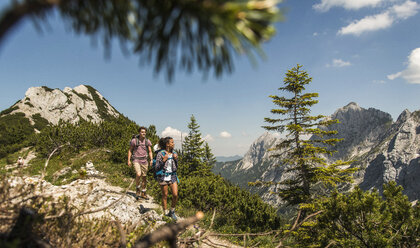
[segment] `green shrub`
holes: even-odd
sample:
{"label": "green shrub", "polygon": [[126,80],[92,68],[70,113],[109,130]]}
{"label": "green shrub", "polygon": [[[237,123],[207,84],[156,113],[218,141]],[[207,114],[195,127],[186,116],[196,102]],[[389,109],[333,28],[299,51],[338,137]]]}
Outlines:
{"label": "green shrub", "polygon": [[216,208],[216,216],[214,222],[214,229],[222,229],[230,226],[236,231],[256,232],[280,228],[280,217],[276,214],[276,209],[263,202],[261,198],[231,184],[220,176],[211,175],[206,177],[196,176],[198,177],[180,178],[181,182],[179,186],[179,200],[180,206],[184,209],[194,209],[210,213]]}
{"label": "green shrub", "polygon": [[319,207],[323,212],[312,222],[298,232],[295,238],[296,242],[302,247],[324,247],[328,246],[337,247],[418,247],[419,243],[420,217],[420,204],[413,206],[405,195],[403,195],[401,186],[397,186],[395,182],[384,184],[383,199],[376,190],[369,192],[365,192],[359,188],[345,194],[335,193],[320,204]]}

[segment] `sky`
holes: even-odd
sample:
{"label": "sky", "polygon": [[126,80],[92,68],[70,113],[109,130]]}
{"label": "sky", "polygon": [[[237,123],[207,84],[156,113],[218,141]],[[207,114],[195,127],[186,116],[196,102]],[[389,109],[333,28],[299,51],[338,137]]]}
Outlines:
{"label": "sky", "polygon": [[[242,55],[234,58],[235,71],[217,78],[211,75],[205,78],[198,71],[188,74],[178,70],[172,83],[168,83],[164,74],[156,75],[150,65],[139,65],[139,58],[133,55],[124,56],[116,41],[113,46],[110,58],[106,59],[102,43],[95,44],[90,37],[73,33],[57,15],[51,15],[48,19],[49,26],[40,33],[28,19],[10,33],[0,47],[0,110],[6,109],[22,98],[29,87],[42,86],[53,88],[75,87],[81,84],[90,85],[96,89],[120,112],[141,126],[156,125],[158,135],[175,137],[175,143],[180,143],[180,134],[186,135],[188,122],[193,114],[196,119],[202,135],[216,156],[244,155],[254,140],[264,133],[264,117],[273,117],[269,111],[275,107],[268,95],[282,95],[278,88],[283,86],[283,80],[286,72],[298,64],[302,65],[313,79],[306,92],[317,92],[319,103],[312,108],[312,114],[330,115],[340,108],[353,101],[363,108],[375,108],[389,113],[395,121],[403,110],[415,111],[420,109],[420,1],[410,0],[287,0],[277,5],[284,10],[285,20],[275,24],[277,32],[273,38],[261,46],[266,56],[257,59],[257,66]],[[0,0],[1,11],[10,1]]]}

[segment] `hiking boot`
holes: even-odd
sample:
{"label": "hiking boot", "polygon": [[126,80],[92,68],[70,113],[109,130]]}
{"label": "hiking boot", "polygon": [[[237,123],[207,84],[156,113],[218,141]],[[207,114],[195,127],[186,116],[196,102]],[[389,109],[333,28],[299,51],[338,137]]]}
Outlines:
{"label": "hiking boot", "polygon": [[175,211],[171,211],[171,209],[167,215],[169,217],[176,221],[177,221],[178,217],[176,216]]}
{"label": "hiking boot", "polygon": [[146,200],[149,200],[149,198],[146,193],[147,192],[142,192],[140,196],[142,198]]}

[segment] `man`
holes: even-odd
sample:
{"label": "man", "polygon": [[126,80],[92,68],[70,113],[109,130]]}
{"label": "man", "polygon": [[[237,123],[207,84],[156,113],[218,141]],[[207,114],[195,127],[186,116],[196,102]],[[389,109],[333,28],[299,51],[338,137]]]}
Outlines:
{"label": "man", "polygon": [[[149,199],[146,193],[146,182],[147,184],[146,178],[148,167],[147,154],[150,159],[150,167],[152,164],[152,159],[153,157],[151,148],[152,144],[147,138],[146,140],[146,135],[147,129],[144,127],[139,127],[139,135],[136,135],[130,142],[130,147],[128,153],[128,165],[130,168],[133,163],[136,173],[136,198],[139,199],[139,197],[143,198],[147,200]],[[142,185],[140,191],[140,176],[142,179]]]}

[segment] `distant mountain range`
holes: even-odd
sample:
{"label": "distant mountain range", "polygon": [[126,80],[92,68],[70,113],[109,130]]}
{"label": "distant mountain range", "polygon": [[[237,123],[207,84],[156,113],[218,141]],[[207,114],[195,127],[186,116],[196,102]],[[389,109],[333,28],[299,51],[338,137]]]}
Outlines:
{"label": "distant mountain range", "polygon": [[[404,192],[411,201],[420,199],[420,149],[420,110],[411,113],[407,110],[402,112],[395,123],[388,113],[373,108],[365,109],[353,102],[335,111],[329,118],[337,119],[341,122],[327,128],[331,130],[338,130],[337,138],[345,138],[333,149],[338,151],[328,160],[356,160],[352,165],[360,169],[355,175],[355,183],[365,190],[376,188],[381,192],[383,183],[391,181],[395,181],[404,188]],[[217,163],[213,170],[232,182],[242,187],[248,188],[247,183],[251,181],[259,180],[280,182],[288,176],[283,173],[284,166],[275,166],[280,165],[279,161],[269,156],[273,153],[267,150],[281,139],[273,133],[265,133],[253,143],[243,159],[231,162]],[[273,204],[281,204],[280,200],[269,191],[276,191],[275,185],[268,189],[249,188],[251,191],[259,193],[267,201]]]}
{"label": "distant mountain range", "polygon": [[216,156],[216,161],[219,162],[226,162],[233,161],[237,160],[242,159],[242,156],[236,155],[232,156]]}

